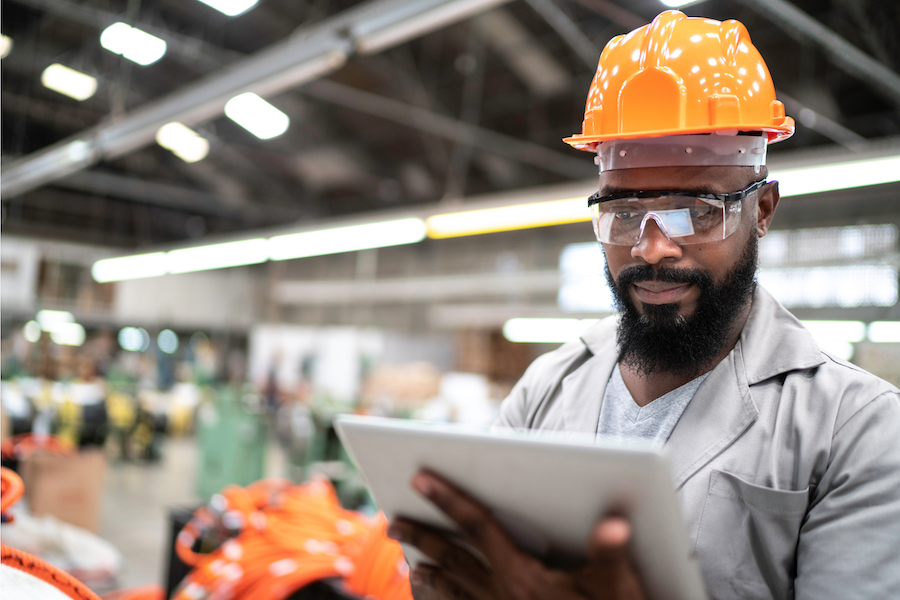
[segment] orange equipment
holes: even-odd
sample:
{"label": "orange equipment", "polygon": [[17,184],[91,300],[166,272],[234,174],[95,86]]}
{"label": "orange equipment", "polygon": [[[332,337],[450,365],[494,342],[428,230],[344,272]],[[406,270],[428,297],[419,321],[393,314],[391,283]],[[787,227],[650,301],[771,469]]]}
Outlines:
{"label": "orange equipment", "polygon": [[690,18],[677,10],[661,12],[650,24],[614,38],[604,48],[588,95],[582,132],[563,141],[580,150],[596,152],[598,143],[604,141],[720,132],[733,135],[738,132],[764,132],[770,143],[786,139],[794,133],[794,119],[785,116],[783,104],[777,100],[769,72],[743,24],[733,19],[723,22],[702,18]]}
{"label": "orange equipment", "polygon": [[[194,567],[173,594],[173,600],[193,600],[197,598],[232,598],[236,600],[279,600],[318,580],[329,578],[342,578],[345,589],[356,595],[377,600],[412,600],[407,568],[400,546],[386,536],[386,520],[382,517],[372,520],[341,507],[331,484],[325,480],[316,480],[300,485],[274,480],[263,480],[247,487],[229,486],[213,498],[209,506],[199,510],[176,538],[176,552],[181,559]],[[191,549],[199,537],[210,530],[231,537],[210,554],[197,554]]]}

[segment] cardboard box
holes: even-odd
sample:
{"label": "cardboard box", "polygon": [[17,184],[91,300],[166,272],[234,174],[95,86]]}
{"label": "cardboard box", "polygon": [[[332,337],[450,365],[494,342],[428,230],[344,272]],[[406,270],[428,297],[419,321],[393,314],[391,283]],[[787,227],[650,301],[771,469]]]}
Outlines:
{"label": "cardboard box", "polygon": [[44,453],[37,453],[27,458],[20,469],[25,487],[25,496],[32,514],[38,516],[50,514],[61,520],[98,533],[103,491],[107,469],[107,460],[102,450],[90,449],[71,456],[61,456]]}

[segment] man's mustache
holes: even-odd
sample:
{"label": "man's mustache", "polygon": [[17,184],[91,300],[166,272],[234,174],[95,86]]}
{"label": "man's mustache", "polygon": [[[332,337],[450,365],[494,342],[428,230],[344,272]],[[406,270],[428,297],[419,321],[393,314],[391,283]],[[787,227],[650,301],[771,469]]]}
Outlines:
{"label": "man's mustache", "polygon": [[652,281],[679,284],[695,284],[703,290],[712,283],[712,277],[704,271],[693,269],[675,269],[667,267],[655,267],[648,265],[639,265],[627,268],[621,272],[616,280],[617,287],[621,290],[632,284]]}

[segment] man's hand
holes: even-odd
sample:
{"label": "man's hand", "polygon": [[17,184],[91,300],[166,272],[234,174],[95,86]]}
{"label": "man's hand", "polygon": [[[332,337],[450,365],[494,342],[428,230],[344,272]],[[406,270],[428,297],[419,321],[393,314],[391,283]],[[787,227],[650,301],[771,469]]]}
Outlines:
{"label": "man's hand", "polygon": [[484,506],[433,473],[421,471],[411,481],[413,488],[432,502],[459,526],[465,541],[478,550],[487,562],[475,557],[443,533],[427,526],[403,519],[397,519],[387,531],[392,538],[416,547],[431,559],[436,565],[420,565],[409,575],[414,596],[417,600],[465,599],[470,600],[533,600],[543,599],[564,600],[644,600],[644,594],[627,552],[626,545],[630,535],[630,525],[626,520],[616,517],[605,518],[594,530],[588,550],[588,564],[577,571],[569,572],[548,568],[537,559],[520,551]]}

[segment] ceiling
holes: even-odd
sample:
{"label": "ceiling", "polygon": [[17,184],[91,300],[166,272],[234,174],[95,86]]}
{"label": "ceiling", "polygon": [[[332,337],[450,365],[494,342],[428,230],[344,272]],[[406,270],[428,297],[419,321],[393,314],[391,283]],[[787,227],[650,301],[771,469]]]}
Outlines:
{"label": "ceiling", "polygon": [[[645,23],[665,7],[657,0],[518,0],[378,53],[352,56],[337,72],[267,98],[292,119],[287,133],[267,141],[259,140],[223,115],[194,126],[212,144],[208,158],[190,165],[154,143],[19,195],[2,198],[2,232],[130,248],[359,213],[454,201],[481,194],[589,178],[596,168],[588,158],[560,141],[577,130],[599,51],[610,38]],[[2,62],[2,158],[5,166],[91,127],[115,123],[146,105],[359,4],[343,0],[264,0],[244,15],[230,18],[195,0],[2,0],[2,33],[13,38],[14,48]],[[900,134],[900,93],[890,87],[900,68],[900,3],[865,0],[707,0],[682,9],[689,14],[742,20],[766,60],[782,99],[799,124],[795,137],[772,148],[774,153],[812,146],[840,145],[851,148]],[[169,52],[158,62],[142,67],[101,48],[98,34],[119,19],[166,38]],[[99,78],[96,95],[80,103],[41,86],[42,70],[55,61]],[[815,24],[865,53],[862,62],[816,35]],[[783,18],[785,6],[805,12],[814,22]]]}

